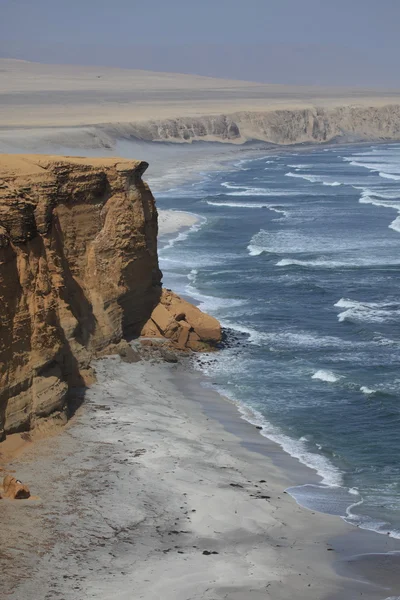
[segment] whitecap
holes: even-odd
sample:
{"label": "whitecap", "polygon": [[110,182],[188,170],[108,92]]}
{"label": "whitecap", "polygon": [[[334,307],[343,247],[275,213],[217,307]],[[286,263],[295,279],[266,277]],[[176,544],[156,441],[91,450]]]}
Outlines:
{"label": "whitecap", "polygon": [[341,185],[341,183],[337,181],[332,181],[324,179],[323,177],[309,174],[302,174],[297,172],[295,173],[289,172],[284,175],[288,177],[299,178],[306,180],[312,183],[320,183],[325,186],[331,186],[335,187]]}
{"label": "whitecap", "polygon": [[337,315],[339,322],[349,321],[384,322],[397,321],[400,315],[400,305],[396,303],[391,304],[383,302],[382,303],[362,302],[345,298],[341,298],[334,306],[338,308],[342,308],[347,309]]}
{"label": "whitecap", "polygon": [[390,223],[388,227],[399,233],[400,233],[400,214],[395,220]]}
{"label": "whitecap", "polygon": [[206,200],[207,204],[212,206],[232,208],[238,208],[261,209],[267,209],[277,213],[283,214],[285,217],[289,214],[285,211],[267,203],[254,203],[248,202],[250,203],[230,202],[218,202]]}
{"label": "whitecap", "polygon": [[275,264],[279,267],[294,266],[309,267],[334,268],[346,266],[351,266],[351,263],[345,263],[336,261],[318,260],[309,260],[287,259],[282,259]]}
{"label": "whitecap", "polygon": [[326,370],[318,370],[312,375],[312,379],[315,379],[331,383],[337,382],[340,378],[340,376],[335,375],[332,371]]}
{"label": "whitecap", "polygon": [[278,190],[263,188],[257,188],[251,187],[245,189],[241,191],[230,192],[226,194],[227,196],[244,197],[252,196],[271,197],[292,197],[302,195],[300,192],[287,190],[289,191]]}
{"label": "whitecap", "polygon": [[198,270],[196,269],[191,269],[190,273],[187,276],[187,278],[190,280],[188,281],[194,282],[196,279],[198,272]]}
{"label": "whitecap", "polygon": [[376,393],[376,390],[369,388],[366,386],[361,386],[360,389],[360,391],[366,395],[370,395]]}
{"label": "whitecap", "polygon": [[400,181],[400,176],[387,173],[383,172],[379,172],[379,176],[383,178],[394,180],[396,181]]}
{"label": "whitecap", "polygon": [[245,301],[244,300],[225,297],[226,298],[203,294],[196,288],[191,284],[187,284],[185,289],[186,293],[199,302],[199,308],[205,312],[212,314],[219,310],[233,307],[242,305]]}

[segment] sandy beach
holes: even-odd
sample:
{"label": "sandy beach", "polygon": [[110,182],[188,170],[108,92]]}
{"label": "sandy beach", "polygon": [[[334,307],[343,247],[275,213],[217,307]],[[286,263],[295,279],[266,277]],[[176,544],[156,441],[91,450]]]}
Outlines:
{"label": "sandy beach", "polygon": [[[71,599],[198,599],[260,600],[265,599],[316,599],[384,598],[391,594],[384,589],[339,576],[332,567],[340,556],[344,538],[349,548],[367,544],[370,535],[345,524],[339,517],[323,515],[302,508],[284,491],[293,481],[276,463],[283,460],[283,452],[242,419],[234,406],[203,385],[200,377],[179,365],[149,362],[126,364],[115,356],[96,362],[97,383],[86,394],[85,402],[72,422],[59,436],[38,441],[10,465],[40,499],[15,502],[3,501],[2,552],[3,593],[10,599],[64,598]],[[391,566],[394,589],[399,592],[399,580]],[[388,549],[393,549],[393,541],[379,535]]]}
{"label": "sandy beach", "polygon": [[180,211],[165,210],[161,210],[159,213],[159,236],[175,233],[182,228],[191,227],[196,224],[199,220],[197,216],[193,214]]}

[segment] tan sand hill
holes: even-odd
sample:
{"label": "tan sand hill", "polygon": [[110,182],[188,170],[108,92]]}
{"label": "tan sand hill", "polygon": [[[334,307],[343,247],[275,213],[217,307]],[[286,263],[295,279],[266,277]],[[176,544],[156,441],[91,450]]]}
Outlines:
{"label": "tan sand hill", "polygon": [[[0,127],[4,136],[9,128],[50,128],[46,135],[55,141],[68,140],[75,146],[79,137],[80,144],[111,145],[117,137],[135,137],[146,140],[191,141],[195,140],[222,141],[241,143],[251,138],[281,144],[328,141],[336,138],[353,139],[400,139],[400,91],[277,85],[215,79],[206,77],[111,68],[47,65],[0,58]],[[85,132],[76,128],[86,127]]]}
{"label": "tan sand hill", "polygon": [[[66,416],[68,394],[73,386],[82,386],[93,379],[90,367],[91,357],[111,350],[126,336],[138,336],[160,300],[162,292],[157,253],[157,214],[154,199],[142,176],[148,165],[144,162],[124,159],[92,159],[26,155],[0,155],[0,303],[1,307],[0,350],[0,435],[45,425],[48,418],[64,423]],[[207,316],[202,326],[202,313],[189,305],[174,313],[179,298],[163,293],[162,301],[170,315],[168,337],[182,348],[202,349],[200,341],[218,341],[221,334],[219,324]],[[188,335],[185,339],[177,334],[185,327]],[[204,329],[211,319],[213,330]]]}

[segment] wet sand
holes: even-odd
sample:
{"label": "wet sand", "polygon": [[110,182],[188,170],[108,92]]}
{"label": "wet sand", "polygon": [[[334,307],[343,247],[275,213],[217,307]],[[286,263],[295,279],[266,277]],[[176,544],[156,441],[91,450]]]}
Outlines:
{"label": "wet sand", "polygon": [[71,423],[56,437],[39,440],[9,465],[40,499],[14,502],[2,501],[3,519],[0,560],[3,594],[11,599],[62,598],[66,600],[96,599],[195,600],[324,599],[381,598],[394,594],[360,583],[337,574],[333,565],[341,556],[340,543],[363,533],[334,516],[323,515],[300,507],[285,490],[293,481],[289,470],[282,469],[283,462],[291,459],[274,444],[261,436],[255,427],[241,419],[235,406],[202,384],[202,378],[179,365],[148,363],[128,364],[113,356],[95,363],[98,383],[86,392],[86,400]]}

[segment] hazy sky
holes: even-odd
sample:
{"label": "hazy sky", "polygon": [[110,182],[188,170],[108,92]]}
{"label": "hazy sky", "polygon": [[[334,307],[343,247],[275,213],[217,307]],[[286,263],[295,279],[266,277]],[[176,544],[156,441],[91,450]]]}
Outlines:
{"label": "hazy sky", "polygon": [[398,64],[400,49],[400,0],[198,0],[106,0],[0,0],[0,56],[21,58],[43,62],[106,65],[166,71],[173,71],[278,83],[343,84],[400,87],[400,71]]}

